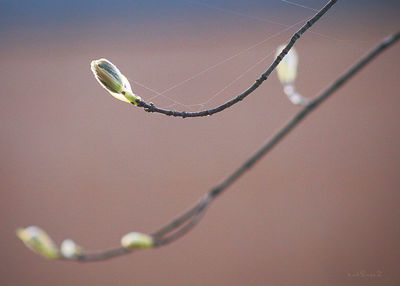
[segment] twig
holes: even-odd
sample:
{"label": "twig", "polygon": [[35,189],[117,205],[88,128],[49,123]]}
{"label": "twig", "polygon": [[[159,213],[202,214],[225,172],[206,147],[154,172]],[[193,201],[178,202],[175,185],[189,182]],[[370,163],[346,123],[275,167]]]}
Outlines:
{"label": "twig", "polygon": [[209,116],[222,111],[237,103],[245,98],[250,94],[256,90],[269,76],[289,51],[295,43],[301,36],[305,32],[323,16],[338,0],[330,0],[324,7],[301,27],[292,37],[290,41],[265,72],[246,90],[242,93],[238,95],[234,98],[217,107],[209,109],[196,112],[190,112],[171,110],[164,109],[156,107],[154,104],[139,100],[132,104],[137,104],[137,106],[142,107],[148,112],[156,113],[160,113],[169,116],[180,117],[184,118],[189,117],[200,117]]}
{"label": "twig", "polygon": [[[237,169],[220,184],[213,188],[201,201],[153,234],[155,241],[155,246],[162,246],[176,240],[196,226],[204,214],[207,208],[215,198],[222,194],[228,187],[236,181],[247,171],[252,167],[275,146],[292,130],[311,112],[355,75],[359,71],[363,68],[377,56],[400,39],[400,30],[394,34],[386,38],[375,48],[362,58],[346,72],[332,83],[326,90],[321,93],[305,107],[299,112],[287,123],[255,153],[249,158]],[[124,248],[118,248],[116,249],[107,251],[102,253],[88,254],[84,254],[74,259],[83,262],[104,260],[128,253]]]}

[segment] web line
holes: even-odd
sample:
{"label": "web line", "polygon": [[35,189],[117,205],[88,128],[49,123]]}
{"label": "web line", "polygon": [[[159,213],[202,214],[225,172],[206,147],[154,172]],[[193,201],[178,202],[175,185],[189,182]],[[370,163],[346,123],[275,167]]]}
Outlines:
{"label": "web line", "polygon": [[318,9],[316,9],[303,5],[298,3],[285,0],[281,0],[279,1],[283,2],[296,6],[301,7],[308,10],[314,11],[318,11]]}
{"label": "web line", "polygon": [[[152,100],[160,96],[162,96],[178,104],[185,106],[190,106],[176,101],[164,94],[188,82],[193,80],[198,77],[215,68],[253,49],[261,45],[285,32],[306,21],[307,18],[287,27],[276,33],[249,47],[242,50],[235,54],[224,59],[193,75],[180,82],[179,82],[160,92],[154,90],[148,87],[143,84],[136,82],[135,83],[157,94],[148,100]],[[246,73],[247,71],[243,72]],[[194,104],[197,105],[199,104]]]}
{"label": "web line", "polygon": [[[202,103],[194,104],[184,104],[165,94],[191,81],[225,63],[265,43],[275,37],[281,34],[306,21],[308,17],[292,25],[288,25],[268,20],[264,18],[249,15],[237,12],[233,10],[220,8],[194,0],[184,0],[187,2],[200,5],[212,9],[256,20],[284,26],[285,28],[276,33],[249,47],[242,50],[235,54],[224,59],[189,77],[167,88],[160,92],[153,89],[141,83],[134,81],[134,83],[156,94],[147,99],[151,101],[161,96],[172,102],[172,104],[165,106],[165,108],[177,105],[180,105],[187,108],[196,107],[194,106],[202,107],[240,79],[247,73],[260,63],[259,61],[253,65],[224,87],[213,95],[207,100]],[[309,9],[309,10],[318,11],[317,9],[311,8],[297,3],[284,0],[279,0],[279,1]],[[338,41],[345,41],[316,32],[310,32],[322,37]],[[268,54],[265,58],[261,59],[261,62],[265,59],[272,54]]]}

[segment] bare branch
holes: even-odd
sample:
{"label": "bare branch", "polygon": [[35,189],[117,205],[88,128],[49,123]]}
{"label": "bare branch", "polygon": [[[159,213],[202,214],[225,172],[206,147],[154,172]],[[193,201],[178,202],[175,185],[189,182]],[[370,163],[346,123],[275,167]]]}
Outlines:
{"label": "bare branch", "polygon": [[136,100],[133,104],[136,106],[142,107],[148,112],[160,113],[169,116],[180,117],[184,118],[189,117],[200,117],[209,116],[220,112],[241,101],[258,88],[269,76],[289,51],[298,39],[330,9],[338,0],[330,0],[326,5],[300,28],[292,37],[290,41],[277,57],[274,61],[264,73],[246,90],[232,99],[217,107],[209,109],[196,112],[190,112],[171,110],[164,109],[156,107],[154,104],[146,102],[142,100]]}
{"label": "bare branch", "polygon": [[[321,93],[289,121],[256,152],[220,184],[213,188],[201,201],[169,223],[162,227],[152,235],[155,241],[154,245],[159,247],[172,242],[178,239],[191,230],[200,221],[206,210],[213,200],[223,193],[229,186],[235,182],[247,171],[251,168],[262,158],[301,122],[311,112],[355,75],[359,71],[390,46],[396,43],[400,38],[400,31],[386,38],[375,48],[362,58],[346,72],[332,83],[326,90]],[[103,260],[129,253],[129,250],[122,248],[115,249],[91,254],[83,254],[78,257],[69,260],[86,262]]]}

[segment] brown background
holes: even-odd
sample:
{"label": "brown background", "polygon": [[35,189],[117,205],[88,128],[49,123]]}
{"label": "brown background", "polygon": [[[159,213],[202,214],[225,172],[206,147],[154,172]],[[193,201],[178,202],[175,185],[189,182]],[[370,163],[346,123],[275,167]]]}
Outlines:
{"label": "brown background", "polygon": [[[276,10],[261,9],[255,4],[246,9],[242,6],[214,4],[231,10],[220,11],[189,4],[174,7],[176,14],[165,14],[161,8],[147,11],[148,15],[134,27],[126,25],[128,18],[93,19],[82,23],[71,20],[63,25],[17,25],[1,29],[0,64],[0,159],[0,215],[2,219],[0,237],[0,285],[395,285],[400,283],[399,260],[400,251],[399,200],[400,179],[399,82],[400,46],[395,46],[383,54],[316,111],[262,161],[214,203],[199,226],[184,238],[162,249],[146,251],[104,262],[89,264],[47,261],[27,250],[15,236],[15,228],[39,224],[58,242],[70,237],[90,251],[118,245],[121,236],[130,231],[151,232],[184,210],[229,173],[279,129],[299,108],[291,105],[283,94],[275,74],[245,101],[213,117],[185,120],[147,113],[111,98],[95,81],[89,69],[90,60],[102,57],[110,59],[131,79],[159,91],[163,90],[279,32],[277,36],[167,93],[172,98],[184,104],[204,102],[287,39],[299,26],[283,32],[285,26],[266,22],[261,18],[289,25],[311,16],[312,11],[277,1]],[[301,58],[297,86],[302,95],[313,97],[381,39],[399,27],[398,6],[379,4],[358,8],[340,0],[335,8],[295,45]],[[274,59],[269,57],[204,106],[208,108],[218,105],[245,89]],[[145,99],[155,96],[152,92],[133,83],[135,91]],[[171,104],[166,98],[155,98],[154,102],[162,106]],[[308,5],[319,8],[323,1],[308,1]],[[354,277],[361,271],[378,277]],[[232,14],[231,9],[259,19]],[[174,106],[182,111],[187,107]]]}

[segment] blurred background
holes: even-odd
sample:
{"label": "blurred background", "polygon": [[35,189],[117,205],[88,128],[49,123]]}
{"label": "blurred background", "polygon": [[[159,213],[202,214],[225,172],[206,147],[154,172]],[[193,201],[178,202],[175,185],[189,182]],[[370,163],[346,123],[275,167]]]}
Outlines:
{"label": "blurred background", "polygon": [[[0,1],[0,147],[1,285],[391,285],[400,284],[399,258],[400,254],[399,201],[400,177],[399,85],[400,46],[396,45],[385,52],[314,112],[276,148],[214,203],[198,227],[182,239],[161,249],[145,251],[103,262],[84,264],[46,260],[30,252],[15,236],[16,228],[31,225],[42,226],[58,243],[70,237],[90,251],[119,245],[120,236],[131,231],[152,232],[194,203],[256,150],[300,109],[287,101],[275,72],[261,87],[242,102],[223,112],[207,118],[183,119],[148,113],[113,98],[96,82],[90,70],[90,60],[104,57],[114,62],[130,80],[136,93],[162,107],[191,111],[217,106],[246,89],[271,63],[277,46],[288,41],[291,35],[326,2],[321,0],[221,1],[202,0],[144,1]],[[399,1],[338,1],[338,2],[295,46],[300,58],[297,88],[304,96],[312,98],[383,38],[399,28]]]}

